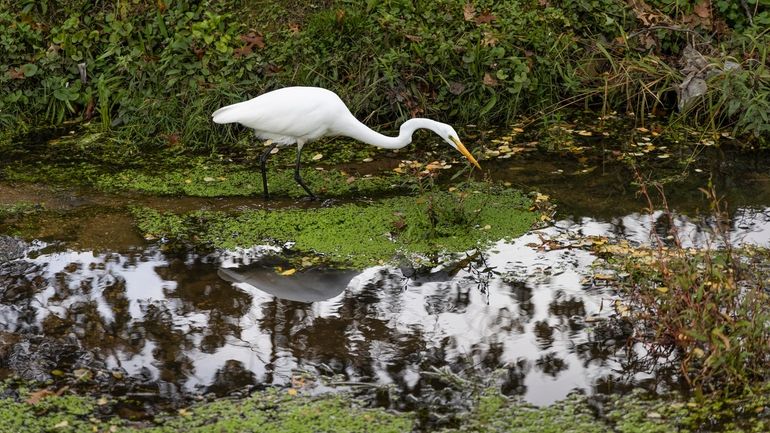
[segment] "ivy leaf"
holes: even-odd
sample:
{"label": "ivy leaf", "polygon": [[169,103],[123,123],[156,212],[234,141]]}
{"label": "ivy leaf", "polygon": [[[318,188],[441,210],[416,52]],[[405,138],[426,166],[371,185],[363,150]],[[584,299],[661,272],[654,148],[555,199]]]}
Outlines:
{"label": "ivy leaf", "polygon": [[23,73],[24,77],[29,77],[33,76],[37,73],[39,69],[37,65],[29,63],[25,64],[20,68],[22,73]]}

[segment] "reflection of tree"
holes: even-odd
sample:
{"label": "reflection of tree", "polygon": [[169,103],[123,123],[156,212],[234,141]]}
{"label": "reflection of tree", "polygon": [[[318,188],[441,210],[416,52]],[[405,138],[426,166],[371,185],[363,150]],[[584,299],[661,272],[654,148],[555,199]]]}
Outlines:
{"label": "reflection of tree", "polygon": [[554,340],[554,333],[553,329],[549,324],[547,320],[543,320],[535,323],[533,330],[537,343],[538,347],[542,350],[552,347]]}
{"label": "reflection of tree", "polygon": [[535,361],[536,368],[543,373],[555,378],[559,375],[560,372],[567,370],[568,366],[566,361],[558,356],[554,351],[543,355]]}
{"label": "reflection of tree", "polygon": [[253,372],[246,369],[242,362],[235,360],[229,360],[225,362],[224,366],[217,370],[214,376],[212,383],[207,387],[207,392],[212,392],[219,396],[223,396],[228,394],[233,391],[238,390],[250,385],[254,385],[258,382]]}
{"label": "reflection of tree", "polygon": [[205,353],[213,353],[226,344],[228,337],[240,337],[241,330],[240,319],[249,311],[253,298],[248,294],[223,281],[217,276],[215,264],[208,263],[200,257],[188,258],[175,257],[170,259],[165,265],[155,267],[155,271],[163,280],[176,281],[175,289],[165,291],[166,298],[174,302],[174,313],[183,316],[208,310],[208,322],[202,331],[203,335],[200,345],[200,350]]}
{"label": "reflection of tree", "polygon": [[0,263],[0,315],[0,329],[15,332],[25,332],[36,333],[40,332],[37,319],[39,306],[34,301],[35,296],[46,287],[47,282],[43,277],[44,267],[22,260]]}
{"label": "reflection of tree", "polygon": [[518,307],[519,313],[523,322],[526,323],[530,321],[535,315],[535,306],[532,300],[533,295],[532,288],[522,281],[505,281],[503,282],[509,286],[509,291],[510,295],[513,299]]}
{"label": "reflection of tree", "polygon": [[527,392],[527,387],[525,384],[525,379],[531,369],[531,363],[525,359],[519,359],[514,365],[507,368],[506,373],[501,384],[501,392],[505,395],[523,395]]}
{"label": "reflection of tree", "polygon": [[143,333],[145,340],[150,340],[154,342],[153,354],[155,365],[160,371],[160,379],[171,382],[177,382],[179,375],[188,376],[193,370],[191,359],[184,353],[193,348],[193,335],[181,331],[174,326],[172,314],[165,305],[158,303],[151,303],[141,307],[144,314],[143,321],[135,323],[135,329]]}
{"label": "reflection of tree", "polygon": [[570,337],[576,337],[579,332],[583,330],[584,326],[583,318],[586,314],[585,306],[582,299],[572,296],[566,297],[562,291],[558,291],[555,295],[553,300],[549,305],[549,312],[550,316],[557,320],[559,325],[567,325],[570,332]]}

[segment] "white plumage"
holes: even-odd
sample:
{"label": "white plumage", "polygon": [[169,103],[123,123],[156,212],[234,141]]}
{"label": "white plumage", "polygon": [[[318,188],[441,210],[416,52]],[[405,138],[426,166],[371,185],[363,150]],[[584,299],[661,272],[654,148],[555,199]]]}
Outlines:
{"label": "white plumage", "polygon": [[472,163],[480,169],[480,165],[460,141],[456,132],[450,125],[423,118],[410,119],[402,124],[397,137],[388,137],[374,131],[356,119],[338,95],[326,89],[314,87],[287,87],[263,94],[255,98],[218,109],[212,115],[213,121],[218,124],[239,123],[254,130],[258,138],[271,141],[273,145],[261,156],[261,165],[265,198],[269,198],[267,185],[266,162],[271,150],[278,145],[296,144],[298,149],[295,170],[295,180],[303,187],[310,197],[316,197],[303,182],[299,174],[301,150],[305,143],[327,136],[347,136],[382,148],[393,149],[401,148],[411,143],[411,137],[416,129],[428,129],[439,135],[450,145],[462,153]]}

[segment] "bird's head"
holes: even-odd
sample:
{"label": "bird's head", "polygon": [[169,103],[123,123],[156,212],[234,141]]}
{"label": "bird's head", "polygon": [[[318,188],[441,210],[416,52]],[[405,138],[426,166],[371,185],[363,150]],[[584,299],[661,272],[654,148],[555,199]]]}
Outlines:
{"label": "bird's head", "polygon": [[466,148],[459,139],[459,136],[452,126],[442,123],[439,127],[437,132],[444,140],[454,148],[464,155],[469,161],[479,169],[481,169],[480,165],[474,157]]}

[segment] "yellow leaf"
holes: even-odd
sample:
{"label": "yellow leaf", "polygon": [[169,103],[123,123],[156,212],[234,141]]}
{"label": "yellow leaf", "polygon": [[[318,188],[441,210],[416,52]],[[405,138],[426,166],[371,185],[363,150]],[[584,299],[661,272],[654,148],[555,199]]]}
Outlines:
{"label": "yellow leaf", "polygon": [[295,272],[296,274],[296,269],[292,268],[282,272],[280,272],[280,275],[285,276],[289,276],[294,274]]}
{"label": "yellow leaf", "polygon": [[664,286],[655,287],[657,288],[655,289],[661,293],[666,293],[668,292],[668,288]]}
{"label": "yellow leaf", "polygon": [[296,389],[292,388],[291,388],[286,392],[291,396],[296,396],[298,393]]}

